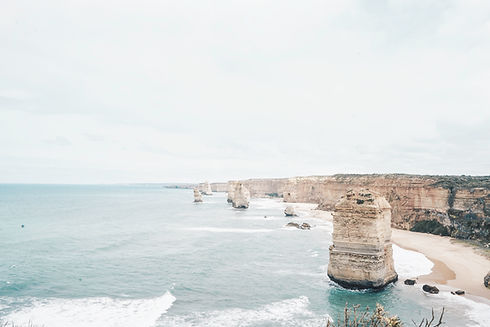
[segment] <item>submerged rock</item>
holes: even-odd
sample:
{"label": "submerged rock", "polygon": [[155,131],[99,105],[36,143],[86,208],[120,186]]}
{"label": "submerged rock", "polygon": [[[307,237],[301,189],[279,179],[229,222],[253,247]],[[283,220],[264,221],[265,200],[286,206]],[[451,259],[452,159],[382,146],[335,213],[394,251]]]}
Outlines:
{"label": "submerged rock", "polygon": [[484,278],[484,286],[488,288],[490,288],[490,271]]}
{"label": "submerged rock", "polygon": [[203,202],[202,196],[200,192],[197,188],[194,188],[193,193],[194,191],[194,202]]}
{"label": "submerged rock", "polygon": [[439,293],[439,289],[437,287],[426,284],[424,284],[422,289],[424,289],[422,290],[431,294],[437,294]]}
{"label": "submerged rock", "polygon": [[416,280],[412,279],[406,279],[404,282],[405,285],[414,285],[416,282]]}
{"label": "submerged rock", "polygon": [[249,208],[250,194],[248,190],[243,184],[244,183],[237,183],[234,189],[233,194],[232,204],[234,208]]}
{"label": "submerged rock", "polygon": [[301,225],[295,222],[290,222],[285,226],[288,227],[294,227],[298,229],[306,230],[310,230],[311,226],[307,223],[303,222]]}
{"label": "submerged rock", "polygon": [[397,280],[398,276],[394,268],[393,253],[391,239],[391,207],[384,197],[368,190],[348,191],[344,197],[335,205],[335,210],[333,214],[333,244],[330,248],[330,259],[328,267],[328,275],[330,279],[345,287],[357,289],[374,288],[381,288],[390,283]]}
{"label": "submerged rock", "polygon": [[458,290],[456,291],[452,291],[451,294],[456,295],[464,295],[465,293],[465,291],[463,290]]}
{"label": "submerged rock", "polygon": [[288,206],[284,211],[285,216],[289,216],[287,217],[293,216],[297,216],[296,212],[295,211],[294,207],[290,206]]}
{"label": "submerged rock", "polygon": [[305,230],[310,230],[311,228],[311,226],[307,223],[302,223],[302,225],[298,228]]}

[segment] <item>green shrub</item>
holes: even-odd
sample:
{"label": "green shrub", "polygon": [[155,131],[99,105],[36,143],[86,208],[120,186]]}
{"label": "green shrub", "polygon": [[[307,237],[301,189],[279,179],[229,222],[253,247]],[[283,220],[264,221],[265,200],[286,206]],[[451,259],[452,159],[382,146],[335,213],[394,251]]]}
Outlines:
{"label": "green shrub", "polygon": [[[359,305],[354,305],[351,310],[346,303],[343,317],[338,319],[335,321],[329,319],[325,327],[401,327],[404,325],[397,316],[389,316],[389,315],[380,304],[376,304],[375,310],[370,314],[368,306],[364,311],[358,312]],[[435,327],[442,326],[443,323],[444,307],[441,313],[439,319],[435,319],[434,310],[432,310],[431,318],[425,318],[418,324],[414,322],[415,327]]]}
{"label": "green shrub", "polygon": [[411,231],[418,232],[427,233],[444,236],[450,236],[448,228],[443,225],[436,220],[423,220],[425,221],[420,221],[415,223],[413,227],[409,230]]}

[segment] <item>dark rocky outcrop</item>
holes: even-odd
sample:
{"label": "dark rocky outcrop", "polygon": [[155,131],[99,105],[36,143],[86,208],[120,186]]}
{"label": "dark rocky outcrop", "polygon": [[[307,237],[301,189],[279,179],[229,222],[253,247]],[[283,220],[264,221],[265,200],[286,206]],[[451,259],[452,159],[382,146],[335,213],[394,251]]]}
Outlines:
{"label": "dark rocky outcrop", "polygon": [[456,291],[452,291],[451,294],[456,295],[464,295],[465,293],[465,291],[463,290],[458,290]]}
{"label": "dark rocky outcrop", "polygon": [[484,286],[488,288],[490,288],[490,271],[484,278]]}
{"label": "dark rocky outcrop", "polygon": [[311,226],[307,223],[303,222],[301,225],[297,223],[293,222],[289,222],[286,226],[287,227],[294,227],[298,229],[307,230],[311,229]]}
{"label": "dark rocky outcrop", "polygon": [[302,223],[300,227],[298,228],[305,230],[310,230],[311,228],[311,226],[307,223]]}
{"label": "dark rocky outcrop", "polygon": [[289,222],[286,226],[287,227],[294,227],[299,229],[300,227],[301,226],[297,223],[293,222]]}
{"label": "dark rocky outcrop", "polygon": [[431,294],[437,294],[439,293],[439,289],[437,287],[425,284],[424,284],[422,289],[424,289],[422,290]]}
{"label": "dark rocky outcrop", "polygon": [[436,220],[435,219],[433,220],[428,220],[420,221],[416,222],[412,228],[410,228],[410,231],[426,233],[435,234],[433,235],[449,236],[450,234],[448,228],[443,225]]}
{"label": "dark rocky outcrop", "polygon": [[412,279],[406,279],[404,282],[405,285],[414,285],[416,282],[416,280]]}

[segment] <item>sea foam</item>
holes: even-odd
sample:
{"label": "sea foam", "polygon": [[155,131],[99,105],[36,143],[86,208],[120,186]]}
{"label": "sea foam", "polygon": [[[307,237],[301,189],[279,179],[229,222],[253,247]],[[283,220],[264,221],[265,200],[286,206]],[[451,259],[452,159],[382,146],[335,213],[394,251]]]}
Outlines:
{"label": "sea foam", "polygon": [[401,278],[411,278],[423,275],[430,274],[434,265],[426,256],[422,254],[417,252],[404,249],[394,244],[393,245],[393,253],[395,268],[396,271]]}
{"label": "sea foam", "polygon": [[183,230],[196,231],[208,232],[217,233],[265,233],[271,232],[275,231],[272,229],[257,229],[235,228],[227,228],[207,227],[198,227],[194,228],[186,228]]}
{"label": "sea foam", "polygon": [[172,305],[176,298],[168,291],[160,297],[145,299],[114,299],[106,297],[85,298],[77,299],[33,299],[23,307],[11,313],[3,318],[3,322],[13,323],[16,326],[29,326],[29,324],[50,327],[64,327],[68,326],[77,327],[98,327],[102,326],[113,327],[147,327],[154,326],[156,322]]}
{"label": "sea foam", "polygon": [[287,326],[322,326],[325,321],[330,317],[319,317],[314,315],[308,308],[310,301],[305,295],[300,297],[276,302],[259,307],[255,310],[251,309],[244,309],[236,308],[217,311],[196,313],[180,316],[166,316],[161,318],[160,326],[173,327],[195,326],[204,327],[223,327],[246,326],[262,325]]}

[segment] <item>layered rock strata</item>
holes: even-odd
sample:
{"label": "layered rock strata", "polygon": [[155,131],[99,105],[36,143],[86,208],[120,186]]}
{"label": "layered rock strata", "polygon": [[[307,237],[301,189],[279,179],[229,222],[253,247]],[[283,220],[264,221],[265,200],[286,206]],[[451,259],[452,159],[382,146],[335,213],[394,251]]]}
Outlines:
{"label": "layered rock strata", "polygon": [[394,174],[374,174],[372,175],[341,175],[300,177],[277,179],[252,179],[241,181],[250,191],[252,197],[268,197],[272,196],[283,197],[285,202],[306,202],[319,204],[318,209],[330,211],[334,209],[335,204],[348,189],[368,188],[379,193],[386,198],[392,208],[392,226],[403,229],[411,229],[417,221],[436,220],[448,228],[449,234],[454,237],[466,239],[474,239],[486,244],[490,243],[490,176],[433,176]]}
{"label": "layered rock strata", "polygon": [[227,192],[228,190],[228,184],[227,182],[221,183],[223,182],[219,182],[215,183],[212,183],[210,184],[212,192]]}
{"label": "layered rock strata", "polygon": [[391,208],[386,199],[371,191],[365,189],[357,191],[348,191],[344,197],[335,205],[333,216],[333,244],[330,248],[330,259],[328,267],[328,275],[332,280],[345,287],[358,289],[373,288],[381,288],[391,282],[396,281],[398,277],[394,269],[393,254],[391,240]]}
{"label": "layered rock strata", "polygon": [[250,193],[247,188],[242,184],[244,183],[236,183],[235,187],[233,191],[232,206],[235,208],[248,208],[249,206],[250,197]]}

